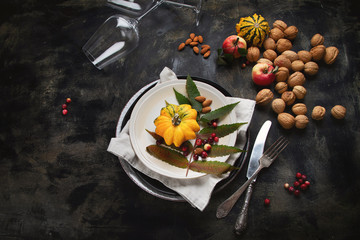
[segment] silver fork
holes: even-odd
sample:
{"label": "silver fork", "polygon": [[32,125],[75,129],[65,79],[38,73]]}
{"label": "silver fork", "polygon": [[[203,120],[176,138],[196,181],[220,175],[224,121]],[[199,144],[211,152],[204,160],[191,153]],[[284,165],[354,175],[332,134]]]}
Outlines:
{"label": "silver fork", "polygon": [[228,214],[237,201],[238,199],[246,189],[251,182],[263,168],[265,168],[269,167],[281,152],[285,149],[288,144],[288,140],[287,140],[283,137],[281,137],[273,143],[263,154],[261,158],[259,159],[260,165],[251,177],[235,192],[227,199],[221,204],[219,206],[217,209],[216,216],[218,218],[222,218],[228,215]]}

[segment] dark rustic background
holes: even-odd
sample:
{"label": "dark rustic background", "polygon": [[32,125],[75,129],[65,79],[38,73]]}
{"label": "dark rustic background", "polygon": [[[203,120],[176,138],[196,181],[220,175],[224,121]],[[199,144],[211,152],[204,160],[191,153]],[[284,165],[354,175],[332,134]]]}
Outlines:
{"label": "dark rustic background", "polygon": [[[117,158],[106,151],[110,139],[115,136],[115,130],[120,113],[127,102],[141,87],[157,79],[162,69],[166,66],[174,70],[176,74],[201,77],[219,84],[235,96],[253,99],[259,89],[253,85],[250,75],[251,65],[242,70],[239,63],[226,67],[216,65],[216,50],[227,36],[235,33],[235,25],[241,17],[257,13],[262,15],[272,24],[277,18],[298,27],[299,33],[294,43],[294,50],[310,49],[309,39],[316,33],[324,34],[326,46],[334,45],[341,51],[337,60],[331,67],[321,64],[319,74],[306,82],[308,93],[304,101],[310,110],[316,105],[322,105],[328,110],[325,119],[319,122],[311,121],[306,129],[285,131],[279,125],[270,107],[256,108],[250,128],[250,145],[264,120],[270,119],[274,122],[267,143],[274,141],[280,135],[286,135],[292,142],[274,164],[259,175],[250,206],[248,228],[242,239],[360,239],[360,205],[360,171],[359,94],[360,90],[359,69],[359,4],[355,1],[329,1],[301,0],[262,1],[212,0],[204,1],[200,27],[194,27],[194,13],[188,10],[164,5],[143,19],[140,25],[140,45],[131,55],[100,71],[90,64],[80,49],[106,18],[119,12],[106,6],[106,0],[73,1],[67,0],[2,0],[0,6],[0,239],[240,239],[233,231],[234,223],[242,205],[243,196],[226,219],[216,220],[215,213],[217,206],[245,181],[245,170],[224,190],[214,195],[203,213],[186,203],[171,202],[154,197],[141,189],[126,175]],[[203,35],[214,51],[208,60],[193,54],[190,48],[180,53],[175,49],[191,32]],[[292,183],[297,170],[307,174],[312,184],[310,189],[298,199],[290,195],[282,188],[285,182]],[[348,111],[346,119],[338,121],[329,116],[330,108],[337,104],[345,105]],[[72,100],[68,115],[62,117],[61,106],[69,96]],[[271,198],[270,207],[263,207],[264,198]]]}

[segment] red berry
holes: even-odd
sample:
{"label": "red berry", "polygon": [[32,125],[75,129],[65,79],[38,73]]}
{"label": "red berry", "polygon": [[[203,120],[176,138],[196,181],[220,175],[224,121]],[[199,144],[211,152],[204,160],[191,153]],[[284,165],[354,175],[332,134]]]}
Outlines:
{"label": "red berry", "polygon": [[62,112],[63,115],[65,115],[69,112],[68,111],[67,109],[63,109]]}
{"label": "red berry", "polygon": [[300,186],[300,182],[299,181],[295,181],[294,183],[294,187],[296,187]]}
{"label": "red berry", "polygon": [[301,178],[302,176],[302,174],[298,172],[297,174],[296,172],[296,178]]}
{"label": "red berry", "polygon": [[266,198],[264,201],[264,203],[265,205],[269,205],[270,204],[270,200]]}
{"label": "red berry", "polygon": [[217,137],[216,136],[216,133],[212,133],[211,136],[213,138]]}
{"label": "red berry", "polygon": [[305,184],[301,184],[300,187],[302,190],[306,190],[307,189],[307,185]]}
{"label": "red berry", "polygon": [[245,62],[247,66],[248,65],[250,64],[250,61],[247,61]]}
{"label": "red berry", "polygon": [[206,151],[210,151],[212,146],[208,143],[204,145],[204,150]]}
{"label": "red berry", "polygon": [[306,175],[302,175],[301,177],[303,180],[307,180],[305,179],[307,178]]}
{"label": "red berry", "polygon": [[217,137],[214,137],[214,142],[218,142],[219,141],[219,137],[215,136]]}
{"label": "red berry", "polygon": [[284,186],[285,189],[288,189],[289,187],[289,183],[285,183]]}
{"label": "red berry", "polygon": [[66,104],[62,104],[62,108],[65,109],[67,108],[67,105]]}
{"label": "red berry", "polygon": [[298,179],[298,181],[301,185],[303,183],[303,179]]}
{"label": "red berry", "polygon": [[184,145],[184,146],[181,147],[181,151],[184,152],[188,151],[188,147]]}
{"label": "red berry", "polygon": [[310,186],[310,182],[309,181],[305,181],[305,184],[308,186]]}
{"label": "red berry", "polygon": [[295,191],[294,187],[291,186],[288,188],[289,192],[294,192]]}
{"label": "red berry", "polygon": [[193,157],[194,160],[197,161],[199,156],[196,154],[194,154]]}
{"label": "red berry", "polygon": [[207,158],[208,155],[206,151],[203,151],[201,154],[202,159],[203,158]]}
{"label": "red berry", "polygon": [[207,140],[207,141],[209,144],[213,144],[214,141],[212,137],[209,137]]}
{"label": "red berry", "polygon": [[66,101],[67,103],[71,103],[71,98],[67,98]]}
{"label": "red berry", "polygon": [[294,193],[295,196],[299,196],[300,195],[300,191],[299,190],[295,190]]}
{"label": "red berry", "polygon": [[198,140],[197,138],[195,143],[197,146],[201,146],[202,145],[202,141],[199,137]]}
{"label": "red berry", "polygon": [[245,68],[246,66],[246,64],[244,62],[241,66],[241,68]]}
{"label": "red berry", "polygon": [[217,126],[217,122],[213,122],[212,125],[215,129]]}

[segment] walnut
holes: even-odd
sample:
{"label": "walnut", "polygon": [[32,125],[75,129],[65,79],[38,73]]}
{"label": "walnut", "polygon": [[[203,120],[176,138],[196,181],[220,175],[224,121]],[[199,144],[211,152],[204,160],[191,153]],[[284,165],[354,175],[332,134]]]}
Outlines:
{"label": "walnut", "polygon": [[258,47],[257,47],[252,46],[248,48],[246,58],[249,62],[255,62],[259,59],[260,55],[260,51]]}
{"label": "walnut", "polygon": [[303,61],[305,63],[309,62],[310,60],[311,62],[312,56],[310,52],[305,50],[300,50],[302,51],[298,51],[298,54],[297,52],[299,59],[299,60]]}
{"label": "walnut", "polygon": [[294,116],[290,115],[292,114],[286,113],[283,112],[278,115],[277,119],[281,126],[285,129],[291,129],[295,124],[295,120]]}
{"label": "walnut", "polygon": [[257,62],[258,63],[266,63],[272,66],[273,66],[273,62],[268,59],[264,58],[260,58]]}
{"label": "walnut", "polygon": [[277,72],[275,74],[276,81],[280,82],[284,82],[287,81],[287,80],[289,76],[289,69],[285,67],[279,67]]}
{"label": "walnut", "polygon": [[284,55],[285,56],[292,62],[296,60],[299,60],[299,57],[296,52],[295,52],[291,50],[287,50],[285,51],[280,55]]}
{"label": "walnut", "polygon": [[287,106],[288,104],[288,106],[293,104],[295,102],[296,98],[295,94],[291,91],[286,91],[281,94],[281,99],[283,99],[286,104]]}
{"label": "walnut", "polygon": [[290,71],[291,67],[291,61],[286,57],[282,55],[278,56],[274,61],[274,65],[278,66],[279,67],[285,67],[289,69]]}
{"label": "walnut", "polygon": [[289,87],[293,87],[298,85],[302,85],[304,84],[306,80],[304,74],[301,72],[297,72],[299,71],[295,72],[289,76],[288,83]]}
{"label": "walnut", "polygon": [[269,49],[265,51],[264,50],[263,57],[270,60],[271,61],[272,61],[277,57],[277,53],[273,50],[271,49]]}
{"label": "walnut", "polygon": [[276,42],[280,39],[285,37],[285,35],[283,31],[281,29],[277,28],[272,28],[270,31],[270,38],[271,38]]}
{"label": "walnut", "polygon": [[336,105],[331,109],[331,113],[334,118],[339,119],[343,119],[346,115],[346,108],[340,105]]}
{"label": "walnut", "polygon": [[307,108],[305,104],[303,103],[297,103],[293,105],[291,109],[294,114],[297,115],[305,115],[307,112]]}
{"label": "walnut", "polygon": [[277,113],[278,114],[284,112],[286,105],[284,101],[280,98],[278,98],[273,100],[271,106],[272,104],[272,107],[273,111]]}
{"label": "walnut", "polygon": [[261,89],[263,90],[259,91],[255,99],[256,100],[256,104],[263,106],[271,102],[274,96],[270,89]]}
{"label": "walnut", "polygon": [[292,70],[296,72],[296,71],[300,71],[304,70],[304,63],[300,60],[296,60],[292,62]]}
{"label": "walnut", "polygon": [[293,26],[291,26],[287,27],[284,31],[285,37],[290,40],[294,40],[296,37],[298,33],[298,31],[297,27]]}
{"label": "walnut", "polygon": [[299,85],[295,86],[294,86],[292,91],[293,91],[297,99],[303,99],[305,96],[307,91],[306,90],[303,86]]}
{"label": "walnut", "polygon": [[278,82],[275,86],[274,88],[276,92],[277,91],[280,95],[281,94],[286,91],[287,91],[288,87],[287,83],[285,82]]}
{"label": "walnut", "polygon": [[318,45],[314,47],[310,50],[311,56],[312,54],[312,59],[315,61],[319,61],[323,58],[325,54],[326,48],[324,45]]}
{"label": "walnut", "polygon": [[263,46],[265,49],[266,50],[270,49],[275,50],[276,48],[276,44],[275,40],[271,38],[268,38],[264,41]]}
{"label": "walnut", "polygon": [[292,44],[290,40],[283,38],[282,38],[278,40],[276,44],[277,46],[276,45],[276,50],[280,53],[285,52],[283,51],[290,50],[292,48]]}
{"label": "walnut", "polygon": [[299,129],[302,129],[306,128],[309,122],[308,117],[304,115],[297,115],[295,118],[295,127]]}
{"label": "walnut", "polygon": [[306,63],[304,67],[304,73],[310,76],[316,75],[319,69],[319,68],[318,64],[312,61],[310,61]]}
{"label": "walnut", "polygon": [[326,64],[333,64],[335,61],[339,53],[339,51],[336,47],[332,46],[328,47],[327,47],[325,51],[324,60]]}
{"label": "walnut", "polygon": [[311,39],[311,46],[313,47],[319,45],[323,45],[324,43],[324,37],[320,34],[315,34]]}
{"label": "walnut", "polygon": [[326,112],[326,109],[324,107],[320,106],[315,106],[313,109],[312,114],[312,118],[315,120],[322,120]]}
{"label": "walnut", "polygon": [[276,20],[273,24],[273,28],[278,28],[283,31],[287,28],[287,24],[281,20]]}

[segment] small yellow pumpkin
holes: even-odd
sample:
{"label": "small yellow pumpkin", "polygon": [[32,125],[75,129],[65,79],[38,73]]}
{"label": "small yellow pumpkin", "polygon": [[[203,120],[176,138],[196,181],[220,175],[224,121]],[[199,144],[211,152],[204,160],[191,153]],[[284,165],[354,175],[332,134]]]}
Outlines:
{"label": "small yellow pumpkin", "polygon": [[266,37],[269,33],[270,29],[268,22],[262,16],[255,13],[251,16],[241,18],[238,24],[236,24],[236,30],[238,34],[238,36],[243,37],[249,45],[260,47],[261,47]]}
{"label": "small yellow pumpkin", "polygon": [[200,130],[200,127],[196,120],[197,116],[197,111],[190,106],[192,105],[184,104],[180,105],[168,104],[167,106],[161,109],[160,116],[155,119],[154,123],[156,127],[155,132],[164,138],[166,144],[169,145],[173,144],[178,148],[184,141],[196,138],[196,132]]}

